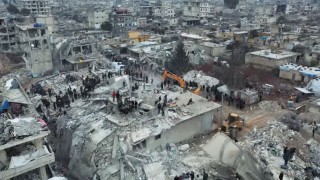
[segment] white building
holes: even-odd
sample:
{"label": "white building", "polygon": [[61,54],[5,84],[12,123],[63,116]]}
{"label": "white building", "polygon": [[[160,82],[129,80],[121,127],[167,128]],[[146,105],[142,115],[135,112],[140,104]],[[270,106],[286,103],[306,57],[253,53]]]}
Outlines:
{"label": "white building", "polygon": [[155,9],[154,10],[154,16],[161,17],[174,17],[175,15],[175,9],[172,8],[171,2],[164,2],[166,3],[162,3],[161,5],[162,6]]}
{"label": "white building", "polygon": [[33,15],[50,15],[51,13],[50,1],[48,0],[23,0],[22,3],[24,8],[30,10],[30,13]]}
{"label": "white building", "polygon": [[97,9],[90,11],[88,14],[88,27],[90,28],[99,29],[101,24],[106,21],[109,20],[109,15],[110,11],[106,9]]}
{"label": "white building", "polygon": [[198,1],[192,0],[194,1],[185,1],[183,5],[183,15],[187,17],[194,17],[198,18],[202,17],[206,17],[210,16],[211,8],[211,4],[205,1]]}

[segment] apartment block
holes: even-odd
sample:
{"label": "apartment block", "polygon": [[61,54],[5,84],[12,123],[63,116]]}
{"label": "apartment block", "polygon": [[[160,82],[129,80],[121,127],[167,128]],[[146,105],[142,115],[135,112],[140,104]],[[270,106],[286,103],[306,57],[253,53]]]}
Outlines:
{"label": "apartment block", "polygon": [[183,5],[183,15],[186,17],[201,18],[205,18],[210,16],[211,10],[211,5],[209,2],[205,1],[200,1],[194,0],[192,1],[185,1]]}
{"label": "apartment block", "polygon": [[88,27],[91,28],[95,29],[99,29],[102,23],[109,20],[109,18],[110,10],[106,9],[95,9],[93,10],[88,12]]}
{"label": "apartment block", "polygon": [[30,13],[33,15],[50,15],[51,13],[50,1],[48,0],[23,0],[22,3],[24,8],[30,10]]}

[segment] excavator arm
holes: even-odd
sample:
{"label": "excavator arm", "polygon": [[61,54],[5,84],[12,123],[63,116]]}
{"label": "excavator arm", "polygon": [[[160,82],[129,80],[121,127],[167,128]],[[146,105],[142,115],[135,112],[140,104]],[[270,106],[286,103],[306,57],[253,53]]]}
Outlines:
{"label": "excavator arm", "polygon": [[169,78],[175,80],[179,82],[181,88],[184,88],[185,84],[185,82],[182,77],[179,77],[179,76],[167,71],[166,69],[163,73],[162,77],[163,81],[165,78]]}

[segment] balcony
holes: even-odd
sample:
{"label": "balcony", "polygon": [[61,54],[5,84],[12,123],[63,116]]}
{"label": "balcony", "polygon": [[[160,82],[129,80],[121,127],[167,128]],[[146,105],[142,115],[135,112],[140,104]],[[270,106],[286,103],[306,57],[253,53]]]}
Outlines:
{"label": "balcony", "polygon": [[[40,157],[38,157],[34,158],[27,163],[22,165],[22,166],[13,167],[0,172],[0,179],[2,180],[6,180],[17,176],[22,174],[33,170],[44,166],[48,164],[53,163],[55,160],[54,153],[50,152],[52,153],[47,153],[47,154]],[[13,164],[11,161],[10,165]],[[44,149],[48,150],[47,148]]]}

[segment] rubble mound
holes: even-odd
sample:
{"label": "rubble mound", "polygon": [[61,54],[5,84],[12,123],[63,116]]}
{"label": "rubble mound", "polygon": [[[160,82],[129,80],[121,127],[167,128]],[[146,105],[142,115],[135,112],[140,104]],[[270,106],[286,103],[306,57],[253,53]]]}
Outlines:
{"label": "rubble mound", "polygon": [[289,112],[285,114],[281,117],[281,121],[288,126],[289,129],[296,131],[300,131],[300,127],[301,128],[303,124],[302,125],[303,120],[296,114],[292,112]]}
{"label": "rubble mound", "polygon": [[0,52],[0,76],[5,75],[11,72],[12,69],[22,66],[23,60],[22,58],[16,55],[12,54],[1,54]]}
{"label": "rubble mound", "polygon": [[[239,146],[246,150],[250,151],[254,156],[262,162],[267,170],[272,173],[274,178],[277,179],[279,175],[284,170],[279,167],[284,164],[283,155],[284,146],[288,146],[290,148],[298,148],[294,156],[288,164],[288,168],[285,173],[286,179],[304,179],[309,176],[304,169],[311,168],[315,171],[319,171],[319,155],[320,145],[317,141],[311,140],[307,141],[303,138],[299,132],[296,132],[290,129],[284,124],[280,122],[274,121],[270,121],[266,126],[259,129],[252,131],[244,138],[243,142],[239,142]],[[291,146],[287,145],[291,143]]]}
{"label": "rubble mound", "polygon": [[277,111],[281,109],[281,107],[277,101],[263,101],[259,103],[259,108],[266,111]]}
{"label": "rubble mound", "polygon": [[219,80],[213,77],[208,76],[203,73],[202,71],[192,70],[191,70],[183,76],[183,79],[186,81],[190,82],[192,81],[200,84],[201,85],[205,85],[214,86],[218,84],[219,84]]}

